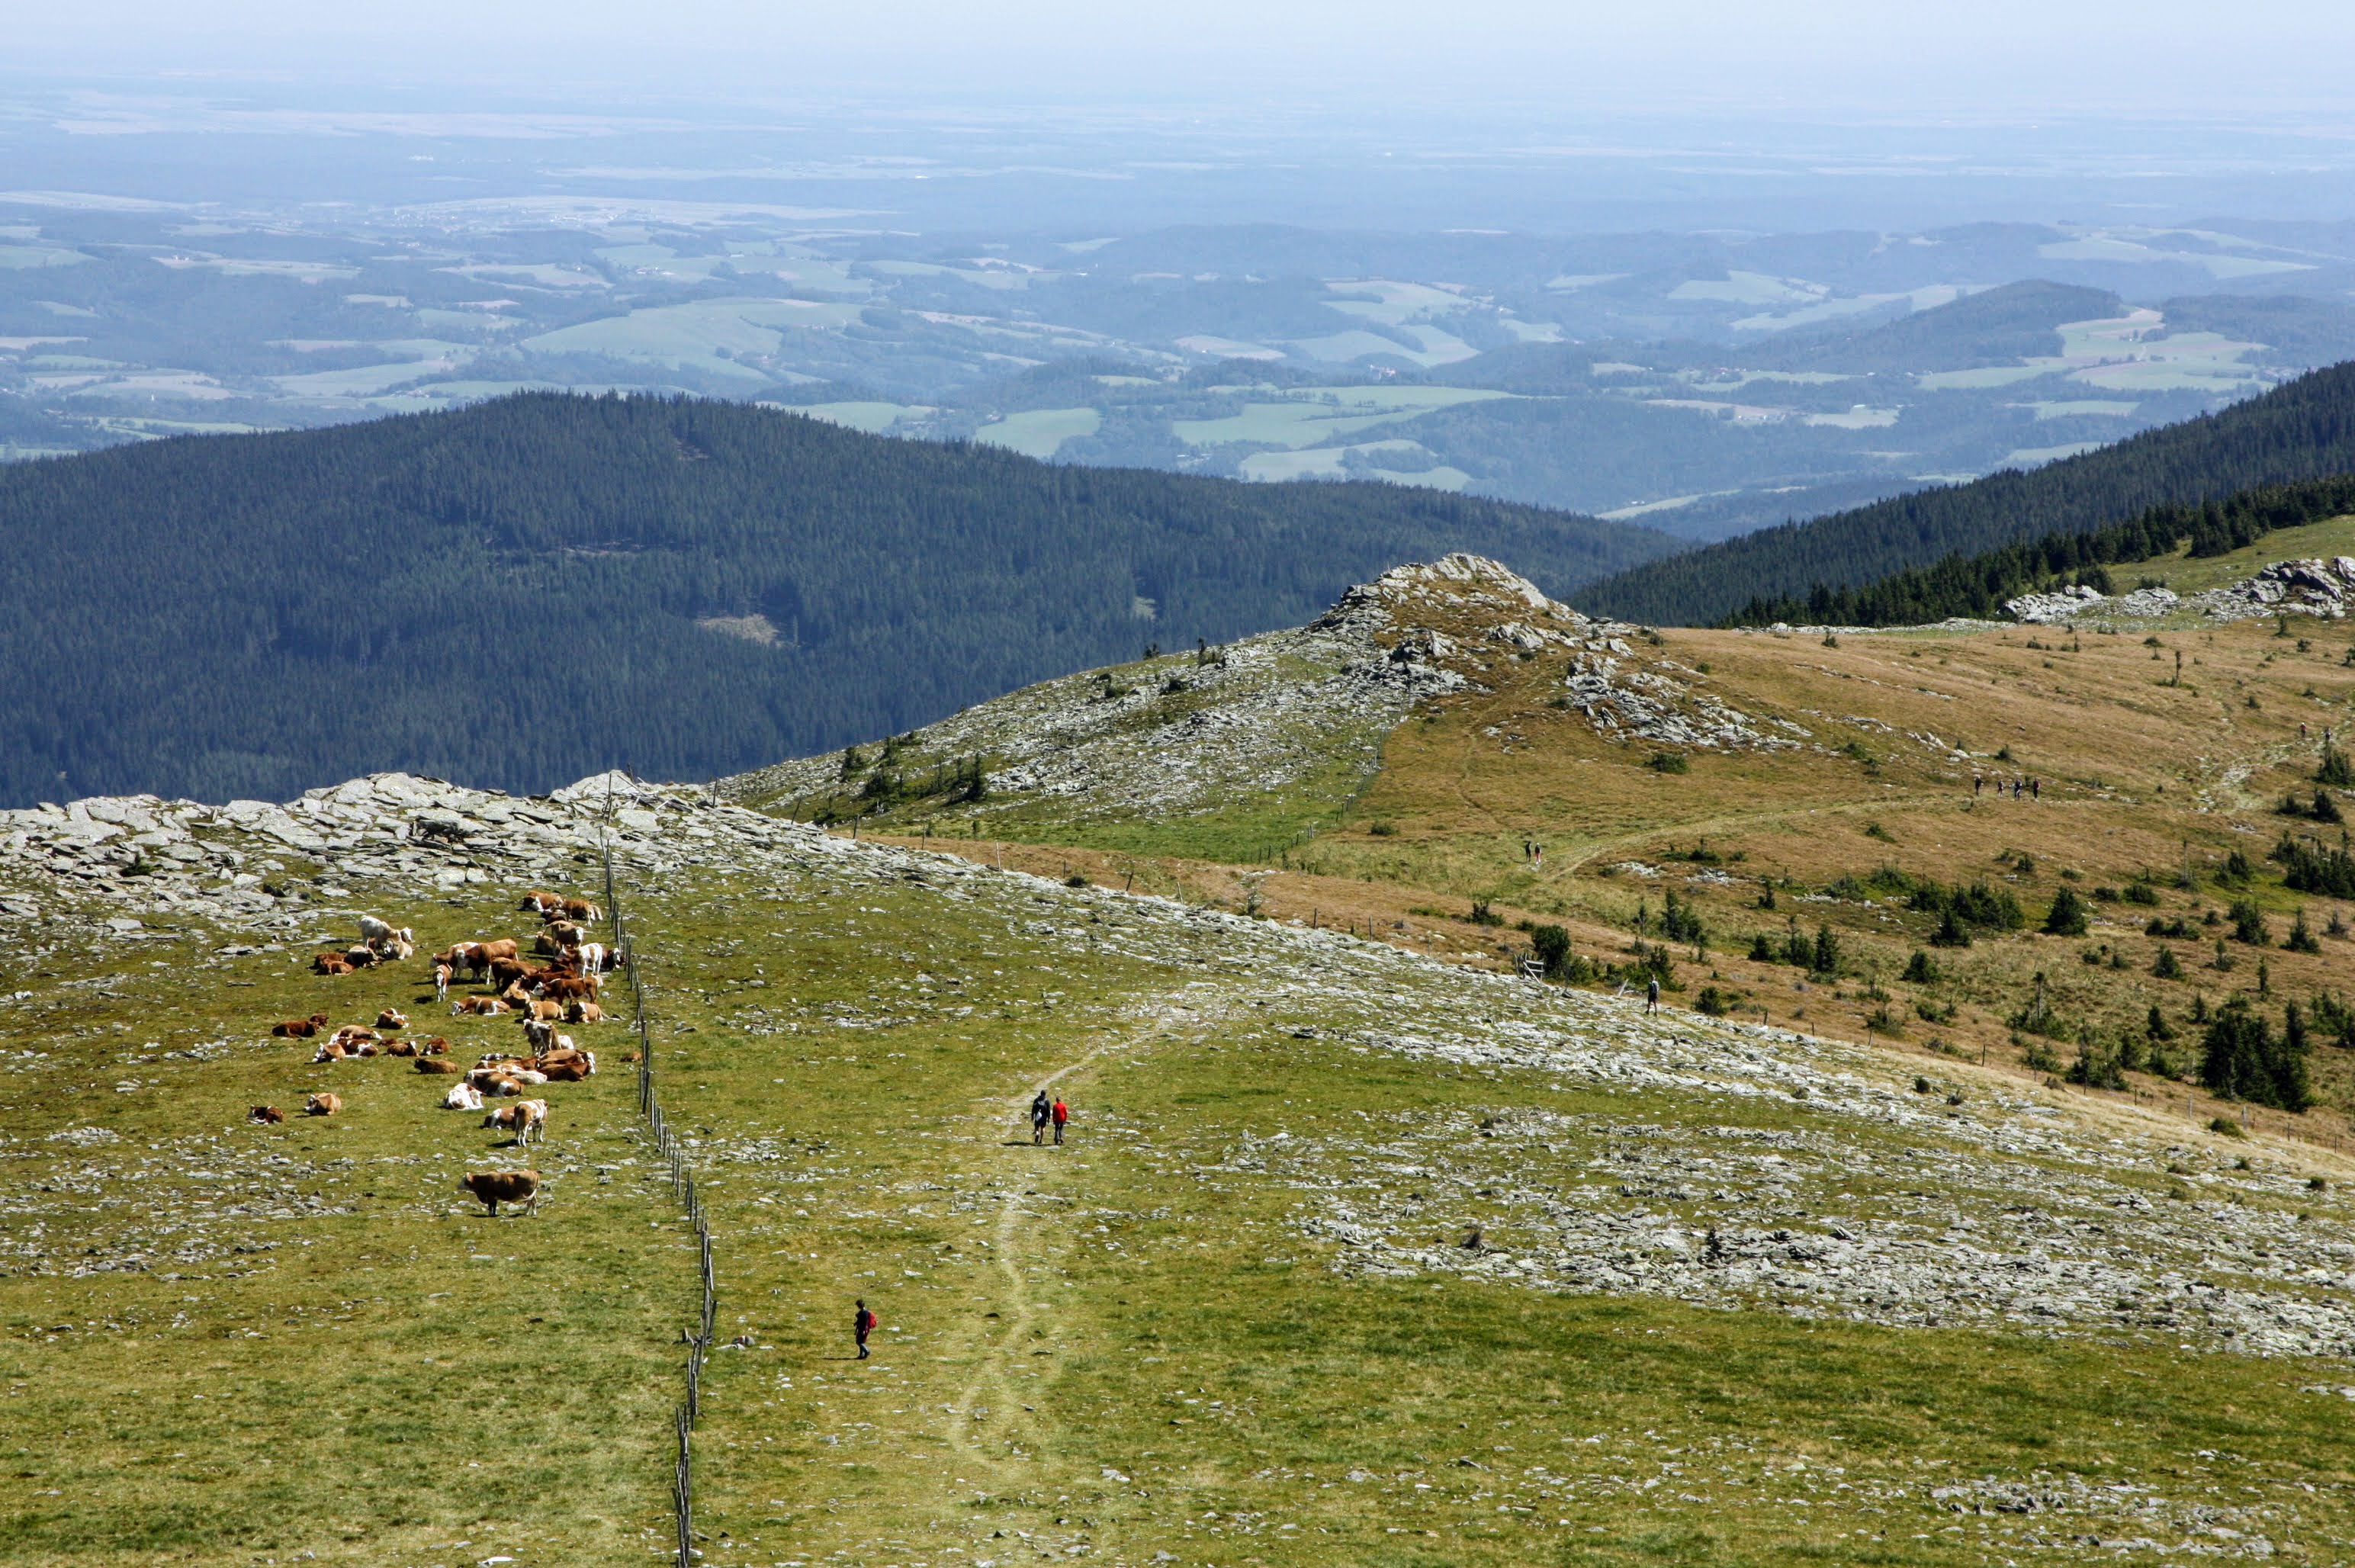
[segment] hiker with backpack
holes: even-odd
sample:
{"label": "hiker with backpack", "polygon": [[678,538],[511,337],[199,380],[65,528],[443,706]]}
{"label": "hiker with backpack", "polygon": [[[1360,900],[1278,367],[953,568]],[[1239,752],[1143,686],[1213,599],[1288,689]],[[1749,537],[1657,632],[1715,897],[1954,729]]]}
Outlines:
{"label": "hiker with backpack", "polygon": [[1041,1089],[1037,1093],[1030,1106],[1030,1119],[1034,1146],[1043,1145],[1046,1130],[1052,1114],[1047,1090]]}
{"label": "hiker with backpack", "polygon": [[868,1338],[879,1321],[861,1297],[855,1302],[854,1332],[858,1349],[857,1360],[869,1359]]}

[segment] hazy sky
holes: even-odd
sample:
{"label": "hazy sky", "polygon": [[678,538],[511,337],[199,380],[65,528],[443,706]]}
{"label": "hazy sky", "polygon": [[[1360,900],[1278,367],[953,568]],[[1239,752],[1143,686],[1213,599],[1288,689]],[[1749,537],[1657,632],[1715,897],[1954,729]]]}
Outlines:
{"label": "hazy sky", "polygon": [[1539,102],[1574,117],[1604,108],[1904,113],[1909,116],[2062,115],[2347,117],[2343,67],[2355,62],[2355,4],[2318,0],[953,0],[858,4],[797,0],[78,0],[58,5],[10,0],[7,54],[16,69],[141,76],[164,72],[555,90],[594,83],[666,95],[713,88],[795,97],[843,93],[1213,102],[1249,93],[1306,101],[1389,102],[1414,117]]}

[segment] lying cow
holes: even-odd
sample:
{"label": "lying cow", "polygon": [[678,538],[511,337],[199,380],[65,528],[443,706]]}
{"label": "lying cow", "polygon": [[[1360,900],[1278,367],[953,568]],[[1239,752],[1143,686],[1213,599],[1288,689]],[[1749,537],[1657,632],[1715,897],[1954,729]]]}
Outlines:
{"label": "lying cow", "polygon": [[496,1218],[500,1202],[525,1204],[527,1212],[535,1212],[540,1183],[539,1174],[537,1170],[470,1172],[462,1180],[460,1189],[485,1202],[490,1214]]}
{"label": "lying cow", "polygon": [[284,1020],[273,1025],[271,1031],[276,1038],[313,1038],[328,1020],[325,1014],[315,1014],[307,1019]]}
{"label": "lying cow", "polygon": [[421,1074],[458,1074],[466,1071],[460,1064],[445,1058],[419,1057],[414,1063],[415,1070]]}
{"label": "lying cow", "polygon": [[284,1115],[278,1106],[266,1104],[257,1104],[250,1107],[248,1120],[266,1125],[276,1125],[283,1122]]}
{"label": "lying cow", "polygon": [[551,892],[537,891],[526,893],[517,907],[518,912],[548,914],[562,909],[564,901],[559,896]]}
{"label": "lying cow", "polygon": [[543,1142],[548,1114],[548,1102],[541,1100],[519,1100],[515,1104],[492,1108],[486,1114],[483,1127],[513,1131],[515,1147],[526,1147],[537,1137]]}
{"label": "lying cow", "polygon": [[469,997],[452,1006],[453,1016],[495,1016],[508,1010],[508,1004],[496,997]]}
{"label": "lying cow", "polygon": [[341,1039],[331,1039],[319,1044],[312,1060],[314,1065],[346,1060],[351,1053]]}
{"label": "lying cow", "polygon": [[462,1082],[452,1086],[445,1095],[442,1104],[444,1109],[474,1112],[482,1110],[484,1103],[481,1093],[473,1084]]}
{"label": "lying cow", "polygon": [[346,976],[352,974],[356,967],[345,954],[323,952],[315,955],[313,965],[314,973],[324,976]]}
{"label": "lying cow", "polygon": [[565,1021],[577,1024],[602,1022],[605,1017],[600,1005],[594,1002],[576,1000],[566,1004],[564,1013]]}
{"label": "lying cow", "polygon": [[392,1008],[387,1008],[380,1010],[374,1026],[379,1030],[397,1031],[407,1029],[409,1019],[406,1015]]}
{"label": "lying cow", "polygon": [[581,899],[567,899],[562,901],[562,912],[565,917],[574,922],[593,922],[603,919],[602,911],[595,904]]}
{"label": "lying cow", "polygon": [[304,1115],[317,1116],[330,1116],[339,1114],[344,1107],[340,1097],[331,1093],[310,1093],[305,1100]]}

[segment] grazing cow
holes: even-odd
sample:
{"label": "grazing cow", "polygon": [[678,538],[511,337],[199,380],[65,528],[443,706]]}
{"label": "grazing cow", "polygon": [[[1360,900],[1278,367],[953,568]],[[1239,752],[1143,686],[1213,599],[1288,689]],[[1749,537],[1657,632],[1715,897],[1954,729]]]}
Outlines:
{"label": "grazing cow", "polygon": [[456,1074],[465,1071],[460,1064],[444,1058],[420,1057],[415,1061],[415,1070],[421,1074]]}
{"label": "grazing cow", "polygon": [[396,942],[406,944],[414,943],[413,931],[410,928],[394,928],[385,922],[371,915],[362,914],[359,920],[359,928],[362,940],[373,946],[387,945]]}
{"label": "grazing cow", "polygon": [[586,975],[593,976],[602,974],[607,966],[607,948],[602,944],[588,943],[578,945],[576,956],[581,971]]}
{"label": "grazing cow", "polygon": [[310,1093],[305,1101],[304,1115],[315,1116],[331,1116],[338,1114],[344,1108],[340,1097],[331,1093]]}
{"label": "grazing cow", "polygon": [[529,967],[514,956],[493,957],[489,965],[489,983],[496,989],[502,991],[524,979],[530,972]]}
{"label": "grazing cow", "polygon": [[517,907],[519,912],[529,912],[541,913],[561,909],[564,901],[559,895],[545,891],[532,891],[526,894]]}
{"label": "grazing cow", "polygon": [[513,938],[502,938],[480,944],[487,958],[496,959],[503,957],[512,959],[518,956],[519,949],[517,940]]}
{"label": "grazing cow", "polygon": [[540,1182],[539,1173],[536,1170],[469,1172],[462,1181],[460,1189],[485,1202],[491,1215],[496,1218],[500,1202],[525,1204],[527,1212],[535,1212]]}
{"label": "grazing cow", "polygon": [[324,1019],[304,1019],[280,1021],[272,1026],[271,1032],[275,1038],[313,1038],[316,1033]]}
{"label": "grazing cow", "polygon": [[543,1100],[520,1100],[513,1105],[488,1109],[482,1125],[486,1128],[501,1128],[515,1132],[515,1147],[525,1147],[534,1140],[534,1133],[538,1131],[543,1142],[549,1104]]}
{"label": "grazing cow", "polygon": [[437,1002],[446,1002],[449,986],[453,971],[449,964],[437,962],[433,966],[432,973]]}
{"label": "grazing cow", "polygon": [[598,906],[586,901],[578,899],[568,899],[562,901],[562,912],[567,918],[578,922],[591,922],[602,919],[602,912]]}
{"label": "grazing cow", "polygon": [[474,1085],[462,1082],[452,1086],[445,1095],[442,1104],[444,1109],[473,1112],[482,1110],[484,1103],[481,1093]]}
{"label": "grazing cow", "polygon": [[542,935],[552,939],[563,947],[578,946],[586,939],[588,933],[580,923],[570,920],[556,920],[549,923],[543,929]]}
{"label": "grazing cow", "polygon": [[376,1021],[376,1029],[395,1031],[406,1029],[409,1021],[407,1016],[393,1008],[388,1008],[380,1011]]}
{"label": "grazing cow", "polygon": [[266,1104],[255,1104],[250,1108],[249,1120],[266,1125],[282,1124],[284,1117],[282,1111],[277,1106]]}
{"label": "grazing cow", "polygon": [[537,996],[560,1004],[573,1000],[591,1000],[596,998],[598,983],[593,976],[556,974],[544,976],[534,989]]}
{"label": "grazing cow", "polygon": [[553,1045],[557,1031],[552,1021],[536,1016],[524,1022],[525,1038],[536,1052],[545,1052]]}
{"label": "grazing cow", "polygon": [[495,1016],[508,1010],[508,1004],[497,997],[470,997],[452,1006],[453,1016]]}
{"label": "grazing cow", "polygon": [[314,973],[324,976],[346,976],[354,972],[355,966],[345,955],[338,953],[320,953],[314,957]]}
{"label": "grazing cow", "polygon": [[545,929],[532,938],[532,950],[535,955],[554,958],[566,951],[566,944]]}
{"label": "grazing cow", "polygon": [[598,1003],[576,1000],[567,1004],[564,1012],[565,1021],[577,1024],[593,1023],[604,1021],[604,1015]]}

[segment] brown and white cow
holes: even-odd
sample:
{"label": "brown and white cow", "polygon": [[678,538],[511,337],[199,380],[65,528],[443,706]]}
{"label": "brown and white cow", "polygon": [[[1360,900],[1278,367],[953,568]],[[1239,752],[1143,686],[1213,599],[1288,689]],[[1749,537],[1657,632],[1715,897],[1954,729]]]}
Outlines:
{"label": "brown and white cow", "polygon": [[266,1104],[257,1104],[250,1107],[248,1120],[266,1125],[274,1125],[282,1123],[284,1119],[283,1112],[278,1106]]}
{"label": "brown and white cow", "polygon": [[495,1107],[487,1111],[483,1127],[510,1130],[515,1134],[514,1144],[520,1148],[536,1140],[544,1141],[549,1106],[545,1100],[519,1100],[512,1105]]}
{"label": "brown and white cow", "polygon": [[496,1217],[500,1202],[525,1204],[527,1212],[535,1212],[540,1183],[539,1174],[537,1170],[470,1172],[462,1179],[461,1189],[485,1202],[491,1215]]}
{"label": "brown and white cow", "polygon": [[544,913],[562,909],[564,901],[559,895],[551,892],[537,891],[526,893],[517,908],[519,912]]}
{"label": "brown and white cow", "polygon": [[304,1115],[317,1116],[330,1116],[339,1114],[343,1107],[343,1103],[336,1094],[330,1093],[319,1093],[307,1095],[304,1109]]}
{"label": "brown and white cow", "polygon": [[387,1008],[380,1010],[374,1026],[380,1030],[397,1031],[407,1029],[409,1019],[406,1015],[392,1008]]}

